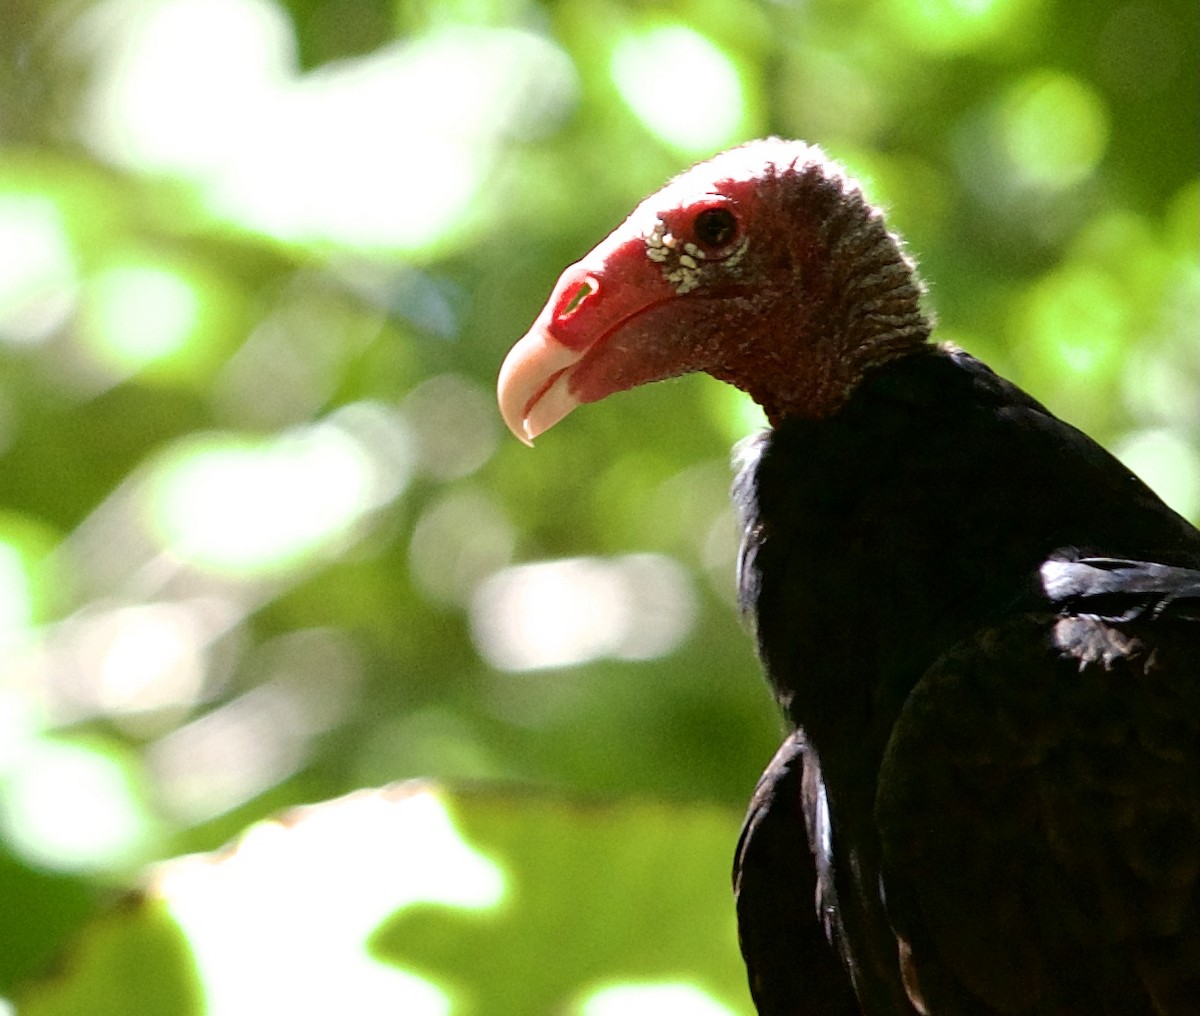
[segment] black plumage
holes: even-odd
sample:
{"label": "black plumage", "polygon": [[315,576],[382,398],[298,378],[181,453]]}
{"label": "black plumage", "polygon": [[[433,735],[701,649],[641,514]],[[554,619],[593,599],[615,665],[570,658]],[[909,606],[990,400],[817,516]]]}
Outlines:
{"label": "black plumage", "polygon": [[[820,421],[789,420],[751,442],[734,490],[745,532],[739,581],[767,672],[783,710],[799,729],[767,771],[752,803],[734,871],[743,948],[761,1014],[799,1013],[797,979],[821,996],[841,999],[829,1012],[856,1012],[840,979],[852,982],[865,1013],[1196,1013],[1200,1004],[1200,534],[1095,443],[968,355],[931,348],[871,370],[840,412]],[[797,964],[796,957],[819,947],[827,928],[846,973]],[[812,863],[792,855],[801,839],[810,844]]]}

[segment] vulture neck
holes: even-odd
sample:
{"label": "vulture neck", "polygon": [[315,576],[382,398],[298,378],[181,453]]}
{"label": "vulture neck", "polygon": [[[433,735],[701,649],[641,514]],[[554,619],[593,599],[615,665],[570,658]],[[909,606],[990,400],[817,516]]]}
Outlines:
{"label": "vulture neck", "polygon": [[920,306],[925,289],[900,239],[886,229],[881,212],[865,200],[857,185],[832,164],[816,162],[773,180],[782,209],[779,222],[796,224],[777,240],[789,254],[777,277],[781,281],[770,297],[775,310],[761,317],[767,332],[742,345],[714,375],[744,390],[760,404],[774,427],[791,416],[816,420],[834,415],[846,402],[868,370],[920,349],[931,335],[932,323]]}

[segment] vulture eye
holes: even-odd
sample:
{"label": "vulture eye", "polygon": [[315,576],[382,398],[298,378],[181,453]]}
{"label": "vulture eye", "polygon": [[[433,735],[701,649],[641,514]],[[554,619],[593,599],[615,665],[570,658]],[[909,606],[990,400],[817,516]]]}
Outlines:
{"label": "vulture eye", "polygon": [[737,220],[733,213],[726,208],[718,207],[703,210],[694,218],[693,231],[698,242],[709,248],[718,248],[726,245],[733,239],[737,231]]}

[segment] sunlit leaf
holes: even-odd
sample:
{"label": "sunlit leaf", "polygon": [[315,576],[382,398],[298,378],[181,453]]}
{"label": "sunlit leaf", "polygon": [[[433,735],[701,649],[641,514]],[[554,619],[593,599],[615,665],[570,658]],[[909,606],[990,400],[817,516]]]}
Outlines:
{"label": "sunlit leaf", "polygon": [[46,869],[63,871],[128,870],[147,857],[153,837],[153,822],[139,793],[137,768],[128,755],[100,742],[70,741],[58,738],[38,737],[29,740],[6,762],[0,784],[0,833],[24,858]]}
{"label": "sunlit leaf", "polygon": [[1057,72],[1035,72],[1017,83],[1007,98],[1002,117],[1005,149],[1020,175],[1031,184],[1054,190],[1064,189],[1079,182],[1093,171],[1104,153],[1108,138],[1108,116],[1103,101],[1096,92],[1079,79]]}
{"label": "sunlit leaf", "polygon": [[907,41],[925,51],[935,53],[967,52],[1000,44],[1017,31],[1028,26],[1040,5],[1040,0],[890,0],[889,6],[894,26],[902,31]]}
{"label": "sunlit leaf", "polygon": [[61,323],[72,308],[78,283],[76,260],[58,208],[46,195],[0,188],[0,340],[21,343],[40,339]]}
{"label": "sunlit leaf", "polygon": [[692,29],[682,25],[661,24],[627,36],[619,41],[612,55],[612,75],[623,98],[654,133],[689,154],[708,154],[737,140],[737,132],[745,116],[742,86],[736,65],[717,45]]}
{"label": "sunlit leaf", "polygon": [[[437,248],[471,219],[490,170],[497,141],[507,134],[536,135],[561,120],[573,102],[576,85],[570,64],[549,40],[525,31],[449,26],[301,76],[294,69],[295,39],[283,12],[264,0],[159,0],[138,10],[106,9],[94,15],[104,29],[103,71],[91,91],[86,137],[101,155],[136,170],[174,172],[196,182],[210,207],[236,222],[282,240],[421,251]],[[124,32],[111,30],[120,16]],[[221,52],[220,68],[210,57]]]}
{"label": "sunlit leaf", "polygon": [[342,426],[326,423],[292,431],[269,441],[211,434],[176,447],[158,463],[151,486],[150,513],[166,547],[203,568],[232,573],[270,572],[295,566],[346,537],[367,512],[394,496],[406,478],[395,474],[399,461],[386,462],[393,472],[387,475],[371,444]]}

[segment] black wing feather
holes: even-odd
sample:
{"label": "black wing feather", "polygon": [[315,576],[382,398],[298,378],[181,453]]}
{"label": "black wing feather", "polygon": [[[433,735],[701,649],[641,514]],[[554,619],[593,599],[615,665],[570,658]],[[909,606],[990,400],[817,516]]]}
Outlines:
{"label": "black wing feather", "polygon": [[849,977],[829,943],[818,873],[818,852],[806,829],[818,828],[815,817],[820,808],[820,780],[802,732],[795,732],[784,742],[761,777],[752,798],[735,857],[733,880],[739,923],[739,936],[753,998],[761,1016],[791,1016],[802,1013],[814,1016],[856,1016],[860,1012]]}

